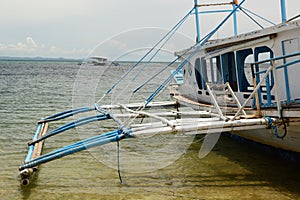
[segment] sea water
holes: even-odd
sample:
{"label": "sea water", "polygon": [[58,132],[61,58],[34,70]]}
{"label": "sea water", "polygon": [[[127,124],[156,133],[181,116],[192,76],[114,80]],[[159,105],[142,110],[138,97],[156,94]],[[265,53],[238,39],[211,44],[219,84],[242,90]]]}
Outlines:
{"label": "sea water", "polygon": [[[213,149],[206,157],[199,159],[198,154],[203,140],[202,136],[175,140],[166,136],[147,138],[136,140],[121,141],[120,166],[123,183],[121,184],[118,176],[116,158],[117,148],[115,143],[103,149],[97,147],[93,150],[85,151],[72,155],[41,165],[38,171],[28,187],[20,186],[18,168],[25,158],[28,148],[26,144],[32,137],[35,131],[37,121],[44,117],[85,103],[89,106],[100,98],[105,92],[129,67],[131,63],[106,68],[87,66],[80,66],[74,62],[58,62],[0,61],[0,68],[0,199],[148,199],[279,199],[300,199],[300,166],[299,162],[284,158],[274,151],[253,143],[241,140],[237,140],[227,135],[222,135]],[[101,127],[97,124],[87,125],[88,129],[69,130],[46,141],[44,151],[47,152],[82,139],[114,128],[113,124],[103,122]],[[133,102],[136,96],[122,93],[115,93],[109,98],[101,101],[112,103],[127,95],[125,102]],[[153,71],[160,69],[163,65],[158,64],[154,66],[144,68],[145,74],[138,76],[145,81]],[[144,99],[148,97],[151,92],[141,94],[137,98]],[[56,127],[66,122],[66,120],[49,126]],[[159,151],[159,147],[167,144],[169,148]],[[152,90],[159,84],[158,80],[153,86]],[[186,141],[187,145],[179,146]]]}

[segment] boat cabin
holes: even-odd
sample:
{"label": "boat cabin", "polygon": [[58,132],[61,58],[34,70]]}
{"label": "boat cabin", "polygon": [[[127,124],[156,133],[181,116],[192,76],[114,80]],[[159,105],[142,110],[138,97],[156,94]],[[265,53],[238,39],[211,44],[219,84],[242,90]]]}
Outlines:
{"label": "boat cabin", "polygon": [[[224,84],[228,82],[231,88],[235,93],[241,103],[247,99],[253,91],[254,84],[258,84],[273,62],[276,66],[277,86],[281,103],[286,104],[290,104],[298,100],[300,96],[300,91],[297,87],[299,80],[296,75],[300,73],[299,55],[300,49],[299,41],[300,39],[300,21],[295,21],[262,30],[218,40],[209,41],[190,61],[189,65],[185,66],[183,72],[186,86],[182,85],[180,92],[181,96],[194,97],[193,100],[207,103],[211,101],[207,88],[207,83],[214,84]],[[261,107],[267,107],[276,105],[274,72],[270,73],[266,77],[258,91],[258,99]],[[198,94],[191,94],[191,86]],[[253,100],[248,106],[255,105]],[[193,50],[192,48],[186,55]],[[180,56],[180,53],[175,54]]]}
{"label": "boat cabin", "polygon": [[108,58],[104,57],[93,56],[89,58],[88,63],[90,63],[96,66],[103,66],[108,64]]}

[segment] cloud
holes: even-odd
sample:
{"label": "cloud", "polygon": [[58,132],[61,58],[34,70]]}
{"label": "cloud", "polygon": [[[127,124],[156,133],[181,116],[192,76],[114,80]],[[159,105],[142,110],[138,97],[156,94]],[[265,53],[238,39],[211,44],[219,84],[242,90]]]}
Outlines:
{"label": "cloud", "polygon": [[35,41],[30,37],[27,37],[25,42],[18,42],[15,44],[0,44],[0,51],[1,53],[6,51],[11,52],[25,52],[23,53],[33,52],[37,50],[39,48]]}
{"label": "cloud", "polygon": [[86,56],[92,50],[88,49],[76,49],[74,48],[70,50],[65,49],[52,45],[48,46],[44,44],[40,44],[36,42],[33,38],[29,36],[25,38],[25,41],[23,41],[11,44],[6,44],[0,43],[0,55],[5,56],[35,56],[56,57],[69,57],[78,58]]}
{"label": "cloud", "polygon": [[37,48],[38,47],[36,43],[31,37],[27,37],[26,40],[28,48],[29,47]]}

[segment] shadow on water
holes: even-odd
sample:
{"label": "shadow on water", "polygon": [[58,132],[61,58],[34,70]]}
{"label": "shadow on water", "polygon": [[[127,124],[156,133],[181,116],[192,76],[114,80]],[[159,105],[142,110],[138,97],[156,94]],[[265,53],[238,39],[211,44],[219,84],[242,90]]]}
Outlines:
{"label": "shadow on water", "polygon": [[38,180],[39,170],[41,169],[39,169],[35,172],[34,171],[33,177],[30,179],[30,183],[28,185],[24,185],[20,184],[20,187],[21,199],[26,200],[33,199],[31,198],[32,190],[38,186]]}
{"label": "shadow on water", "polygon": [[30,199],[31,190],[33,186],[24,186],[20,185],[20,187],[21,195],[23,200],[27,200]]}
{"label": "shadow on water", "polygon": [[171,196],[175,198],[183,197],[190,199],[196,198],[211,199],[286,199],[296,199],[300,198],[300,163],[282,158],[275,150],[266,150],[264,146],[251,142],[243,140],[237,140],[228,135],[222,135],[217,144],[209,155],[202,159],[198,159],[198,154],[201,144],[201,136],[196,136],[194,141],[185,154],[173,164],[165,168],[152,173],[144,174],[125,174],[125,179],[129,183],[121,186],[125,190],[129,190],[134,188],[135,193],[140,190],[144,194],[149,192],[164,196]]}
{"label": "shadow on water", "polygon": [[[300,197],[300,154],[290,153],[251,141],[241,138],[231,134],[223,134],[213,151],[217,156],[221,156],[225,158],[235,166],[237,167],[237,173],[234,173],[234,170],[219,170],[222,172],[216,177],[204,177],[207,179],[205,184],[209,186],[210,179],[214,181],[222,181],[231,180],[230,187],[250,185],[249,186],[271,187],[278,191],[286,192]],[[240,167],[244,169],[244,173],[239,173],[239,169]],[[220,185],[220,187],[229,186],[229,185]]]}

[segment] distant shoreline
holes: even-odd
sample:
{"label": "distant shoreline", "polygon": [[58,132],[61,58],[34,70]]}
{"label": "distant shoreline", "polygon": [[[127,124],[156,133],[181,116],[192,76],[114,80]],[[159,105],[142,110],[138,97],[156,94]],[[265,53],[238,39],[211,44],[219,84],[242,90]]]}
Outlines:
{"label": "distant shoreline", "polygon": [[[84,59],[76,58],[56,58],[38,57],[14,57],[4,56],[0,56],[0,61],[13,61],[30,62],[74,62],[81,63],[85,60]],[[139,62],[137,61],[123,60],[121,61],[116,61],[119,63],[134,63],[132,64]],[[153,61],[150,63],[170,63],[170,61]],[[140,63],[147,63],[147,61],[143,61]]]}
{"label": "distant shoreline", "polygon": [[39,57],[18,57],[0,56],[0,61],[31,61],[48,62],[82,62],[83,59],[79,59],[65,58],[55,58]]}

